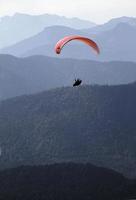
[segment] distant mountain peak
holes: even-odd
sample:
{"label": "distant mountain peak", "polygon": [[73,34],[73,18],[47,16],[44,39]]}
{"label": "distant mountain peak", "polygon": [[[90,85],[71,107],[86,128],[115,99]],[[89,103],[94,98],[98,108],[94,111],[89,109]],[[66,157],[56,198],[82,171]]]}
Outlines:
{"label": "distant mountain peak", "polygon": [[63,16],[56,15],[50,14],[31,15],[30,14],[18,13],[18,12],[11,16],[0,17],[0,48],[4,48],[4,47],[12,45],[25,39],[35,35],[42,31],[45,27],[57,25],[60,25],[70,27],[76,29],[82,29],[94,27],[95,25],[93,22],[76,18],[70,18]]}
{"label": "distant mountain peak", "polygon": [[115,18],[114,18],[108,21],[107,24],[114,25],[116,26],[118,23],[126,23],[130,25],[136,25],[136,18],[132,17],[122,16],[123,17]]}

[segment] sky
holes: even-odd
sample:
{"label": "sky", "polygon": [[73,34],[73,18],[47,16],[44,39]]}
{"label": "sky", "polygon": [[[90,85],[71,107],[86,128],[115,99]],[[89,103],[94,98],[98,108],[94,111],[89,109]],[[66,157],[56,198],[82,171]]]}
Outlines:
{"label": "sky", "polygon": [[109,19],[124,16],[136,17],[136,0],[0,0],[0,16],[11,15],[12,15],[17,12],[23,13],[34,14],[42,14],[44,13],[55,14],[68,17],[78,17],[82,19],[86,19],[96,23],[103,23],[109,20]]}

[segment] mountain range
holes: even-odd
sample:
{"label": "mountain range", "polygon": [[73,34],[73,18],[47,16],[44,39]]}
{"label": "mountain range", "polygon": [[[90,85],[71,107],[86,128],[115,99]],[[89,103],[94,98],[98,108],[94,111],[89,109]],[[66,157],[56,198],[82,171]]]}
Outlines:
{"label": "mountain range", "polygon": [[35,56],[24,58],[19,58],[8,55],[0,55],[0,100],[25,94],[29,94],[36,93],[40,91],[47,90],[58,87],[69,86],[73,84],[75,78],[80,78],[83,80],[83,84],[101,84],[99,85],[107,84],[111,85],[124,84],[136,81],[136,64],[132,62],[100,62],[85,60],[63,59],[52,58],[43,56]]}
{"label": "mountain range", "polygon": [[59,25],[68,26],[72,28],[79,29],[89,28],[93,26],[95,26],[95,24],[91,22],[86,20],[82,20],[77,18],[67,18],[63,16],[52,15],[48,14],[38,15],[31,15],[25,14],[17,13],[12,16],[5,16],[0,18],[0,48],[11,45],[20,41],[24,39],[34,35],[43,30],[45,27],[55,25]]}
{"label": "mountain range", "polygon": [[[5,54],[9,54],[20,57],[36,55],[43,55],[47,56],[64,58],[87,59],[101,61],[111,61],[115,60],[122,61],[136,61],[136,55],[135,57],[136,47],[136,42],[135,38],[136,32],[136,26],[129,25],[131,23],[122,22],[114,24],[113,28],[109,29],[109,23],[112,24],[112,21],[103,25],[103,31],[95,31],[98,33],[93,33],[93,29],[85,30],[78,30],[63,26],[54,26],[48,27],[43,30],[39,33],[16,44],[2,49],[0,52]],[[56,42],[60,39],[68,35],[83,35],[87,37],[91,38],[97,42],[100,48],[101,52],[99,56],[95,55],[88,46],[78,42],[73,41],[73,42],[65,46],[65,47],[62,51],[61,55],[56,55],[54,49]],[[100,29],[97,26],[96,29]]]}
{"label": "mountain range", "polygon": [[134,27],[136,27],[136,18],[132,17],[130,17],[122,16],[124,17],[114,18],[103,24],[94,26],[95,27],[90,27],[90,28],[85,30],[85,32],[91,31],[90,32],[95,34],[98,33],[105,31],[111,30],[115,28],[118,24],[123,23],[130,25]]}
{"label": "mountain range", "polygon": [[136,157],[135,159],[136,151],[135,138],[136,126],[135,120],[136,118],[136,109],[135,105],[136,99],[136,83],[132,84],[115,86],[84,86],[77,88],[68,87],[55,89],[37,94],[28,96],[22,96],[0,102],[0,169],[11,168],[23,165],[41,165],[66,162],[91,163],[118,171],[129,177],[134,178],[136,177]]}

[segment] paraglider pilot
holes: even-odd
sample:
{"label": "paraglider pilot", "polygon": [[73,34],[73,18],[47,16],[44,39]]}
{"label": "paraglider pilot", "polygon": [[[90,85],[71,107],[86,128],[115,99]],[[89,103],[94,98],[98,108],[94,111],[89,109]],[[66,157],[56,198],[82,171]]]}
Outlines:
{"label": "paraglider pilot", "polygon": [[73,83],[73,87],[78,86],[82,83],[82,80],[78,79],[75,79],[75,82]]}

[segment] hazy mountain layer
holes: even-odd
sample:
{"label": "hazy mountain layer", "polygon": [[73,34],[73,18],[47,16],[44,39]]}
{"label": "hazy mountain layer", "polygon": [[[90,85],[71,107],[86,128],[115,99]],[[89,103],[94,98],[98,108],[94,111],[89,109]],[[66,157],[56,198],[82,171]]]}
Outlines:
{"label": "hazy mountain layer", "polygon": [[111,30],[115,28],[115,27],[121,23],[125,23],[134,27],[136,27],[136,18],[132,17],[130,17],[122,16],[124,17],[114,18],[103,24],[95,26],[96,27],[92,27],[90,28],[85,30],[85,32],[91,31],[90,32],[95,34],[98,33],[105,31]]}
{"label": "hazy mountain layer", "polygon": [[[17,56],[23,56],[40,55],[44,55],[53,57],[68,58],[85,59],[101,61],[111,61],[115,60],[122,61],[136,61],[136,55],[135,57],[136,47],[136,42],[135,38],[136,32],[136,27],[126,23],[118,23],[114,28],[99,32],[95,34],[89,30],[85,32],[81,31],[82,30],[77,30],[62,26],[55,26],[46,28],[38,34],[32,37],[18,43],[14,45],[1,50],[1,53],[10,54]],[[89,46],[85,45],[80,42],[74,41],[64,47],[60,56],[55,54],[54,48],[57,41],[67,35],[82,35],[94,39],[98,44],[100,48],[101,52],[99,56],[95,55]]]}
{"label": "hazy mountain layer", "polygon": [[83,80],[83,84],[123,84],[136,81],[136,64],[131,62],[111,62],[103,63],[84,60],[60,59],[52,58],[41,56],[36,56],[25,58],[17,58],[12,56],[6,55],[0,55],[0,99],[3,99],[11,97],[18,96],[24,94],[29,94],[53,88],[71,85],[73,84],[75,78],[80,78]]}
{"label": "hazy mountain layer", "polygon": [[89,28],[96,25],[95,24],[91,22],[86,20],[82,20],[77,18],[68,18],[61,16],[47,14],[39,15],[32,15],[16,13],[15,15],[11,16],[7,16],[0,18],[0,48],[11,45],[24,39],[34,35],[43,30],[45,27],[55,25],[61,25],[66,26],[77,29],[88,28]]}

